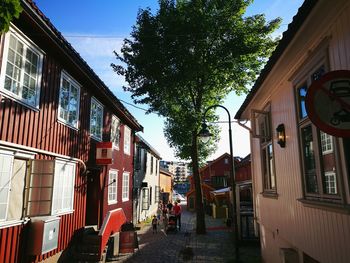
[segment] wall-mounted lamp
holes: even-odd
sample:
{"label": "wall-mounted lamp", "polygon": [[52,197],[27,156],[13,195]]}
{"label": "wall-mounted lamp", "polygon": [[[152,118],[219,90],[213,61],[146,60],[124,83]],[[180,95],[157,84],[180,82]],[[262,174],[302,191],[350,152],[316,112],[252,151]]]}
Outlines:
{"label": "wall-mounted lamp", "polygon": [[284,124],[279,124],[276,129],[277,133],[277,142],[280,146],[280,147],[284,148],[286,144],[286,141],[285,128]]}

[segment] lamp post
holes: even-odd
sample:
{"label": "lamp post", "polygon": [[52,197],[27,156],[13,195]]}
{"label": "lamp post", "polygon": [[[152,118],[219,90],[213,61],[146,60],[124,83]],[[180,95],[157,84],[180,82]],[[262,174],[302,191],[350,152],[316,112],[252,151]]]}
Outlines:
{"label": "lamp post", "polygon": [[230,114],[226,107],[217,104],[209,107],[208,107],[204,113],[203,118],[202,128],[198,135],[204,143],[208,142],[210,138],[213,134],[211,134],[206,123],[206,115],[209,110],[215,108],[219,107],[224,109],[227,112],[229,121],[228,120],[229,126],[229,134],[230,154],[231,158],[230,159],[230,175],[232,191],[232,217],[234,228],[235,250],[235,261],[239,263],[239,248],[238,239],[239,241],[238,234],[238,226],[236,200],[236,192],[235,173],[234,162],[232,142],[231,118]]}

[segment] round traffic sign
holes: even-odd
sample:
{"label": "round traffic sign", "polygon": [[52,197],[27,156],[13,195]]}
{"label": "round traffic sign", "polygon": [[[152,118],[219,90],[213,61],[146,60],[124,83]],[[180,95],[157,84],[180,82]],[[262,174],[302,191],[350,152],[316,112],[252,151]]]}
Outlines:
{"label": "round traffic sign", "polygon": [[324,75],[319,79],[313,82],[307,91],[305,104],[308,116],[313,123],[321,130],[331,135],[339,137],[350,137],[350,71],[346,70],[330,71]]}

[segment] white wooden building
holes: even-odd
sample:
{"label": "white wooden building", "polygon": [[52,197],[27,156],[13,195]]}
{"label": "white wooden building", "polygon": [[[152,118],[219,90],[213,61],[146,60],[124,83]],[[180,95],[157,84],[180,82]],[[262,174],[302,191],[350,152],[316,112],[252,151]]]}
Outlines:
{"label": "white wooden building", "polygon": [[[269,263],[280,262],[303,262],[346,263],[350,261],[350,139],[333,137],[317,128],[310,120],[305,107],[305,95],[311,83],[328,72],[338,70],[350,70],[350,0],[305,0],[281,40],[246,99],[234,117],[239,120],[250,120],[252,124],[251,145],[252,174],[256,223],[260,232],[263,262]],[[278,144],[276,127],[284,128],[286,137],[285,146]],[[324,107],[330,107],[325,103]]]}

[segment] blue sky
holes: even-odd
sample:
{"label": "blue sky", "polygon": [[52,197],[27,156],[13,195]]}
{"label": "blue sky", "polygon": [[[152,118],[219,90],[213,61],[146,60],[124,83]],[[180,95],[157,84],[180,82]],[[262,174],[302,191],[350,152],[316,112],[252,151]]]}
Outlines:
{"label": "blue sky", "polygon": [[[137,13],[140,8],[150,7],[152,11],[157,10],[158,0],[65,0],[56,1],[35,0],[36,4],[87,62],[90,66],[117,96],[121,100],[131,103],[130,94],[121,90],[125,80],[113,72],[110,66],[111,62],[116,62],[113,54],[114,50],[119,51],[124,38],[128,37],[136,20]],[[163,119],[154,114],[145,115],[144,111],[128,105],[124,104],[144,128],[143,138],[147,140],[161,155],[164,160],[171,160],[175,159],[163,135]],[[247,11],[248,15],[264,13],[268,21],[280,16],[283,20],[277,34],[281,34],[285,30],[300,6],[304,0],[255,0]],[[234,155],[244,157],[250,152],[248,131],[236,125],[232,126]],[[210,158],[215,158],[226,152],[229,152],[228,133],[228,123],[222,125],[221,139],[216,153]],[[232,119],[246,96],[239,97],[230,93],[224,104],[230,112]],[[220,120],[227,121],[227,113],[219,109],[217,113],[220,114]],[[147,108],[147,105],[136,105],[142,108]]]}

